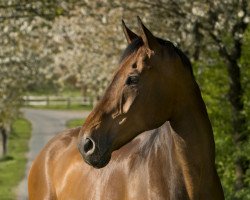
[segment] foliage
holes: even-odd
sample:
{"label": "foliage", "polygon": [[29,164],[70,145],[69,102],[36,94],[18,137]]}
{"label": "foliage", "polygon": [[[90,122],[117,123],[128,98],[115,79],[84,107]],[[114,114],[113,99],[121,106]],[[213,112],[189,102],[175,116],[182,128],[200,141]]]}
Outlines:
{"label": "foliage", "polygon": [[27,159],[26,158],[26,154],[28,150],[28,143],[31,133],[31,124],[27,121],[23,119],[17,119],[13,124],[12,128],[12,132],[10,136],[9,143],[9,154],[5,157],[0,159],[0,199],[15,199],[15,190],[14,190],[17,185],[23,177],[24,175],[26,164]]}
{"label": "foliage", "polygon": [[[244,73],[242,73],[242,83],[244,87],[245,95],[244,97],[245,113],[247,120],[247,125],[246,130],[249,134],[250,132],[250,69],[250,59],[249,61],[250,53],[250,27],[248,27],[248,29],[245,35],[244,34],[243,52],[241,60],[241,68]],[[242,145],[242,147],[240,151],[246,159],[247,161],[244,166],[246,171],[245,176],[245,184],[249,186],[250,186],[250,140],[247,140],[249,141]],[[249,189],[245,189],[247,190],[242,191],[241,195],[246,199],[250,199],[250,196]]]}
{"label": "foliage", "polygon": [[[51,59],[48,55],[50,53],[45,46],[47,37],[45,40],[38,36],[45,34],[50,22],[40,18],[38,20],[37,16],[43,16],[47,18],[51,18],[50,10],[49,1],[44,1],[40,3],[37,1],[28,3],[27,5],[25,1],[8,0],[10,1],[1,1],[0,6],[0,35],[2,48],[0,50],[0,128],[4,130],[4,132],[9,132],[11,124],[18,116],[20,101],[20,97],[25,90],[29,87],[32,87],[37,84],[41,84],[45,80],[45,66],[47,66]],[[44,6],[47,8],[44,10]]]}

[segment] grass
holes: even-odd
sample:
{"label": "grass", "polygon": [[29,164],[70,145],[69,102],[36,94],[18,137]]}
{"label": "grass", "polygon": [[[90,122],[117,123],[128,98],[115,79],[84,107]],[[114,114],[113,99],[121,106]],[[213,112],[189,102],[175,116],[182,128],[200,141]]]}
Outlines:
{"label": "grass", "polygon": [[26,120],[21,118],[15,121],[12,126],[12,132],[10,135],[8,143],[8,155],[0,159],[0,200],[14,200],[16,196],[15,189],[18,184],[24,176],[25,172],[26,163],[27,159],[26,158],[26,154],[28,150],[28,142],[31,135],[31,124]]}
{"label": "grass", "polygon": [[24,106],[28,108],[42,109],[46,109],[61,110],[85,110],[89,111],[92,110],[93,107],[90,105],[72,105],[69,107],[68,107],[65,105],[50,105],[46,106]]}
{"label": "grass", "polygon": [[78,126],[82,126],[85,120],[83,119],[71,119],[73,120],[69,120],[66,124],[67,127],[69,128],[73,128]]}

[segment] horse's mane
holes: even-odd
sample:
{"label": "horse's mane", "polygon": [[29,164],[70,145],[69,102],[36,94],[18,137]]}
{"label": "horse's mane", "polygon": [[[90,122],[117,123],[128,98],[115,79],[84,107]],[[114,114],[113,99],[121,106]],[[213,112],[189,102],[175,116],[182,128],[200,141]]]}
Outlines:
{"label": "horse's mane", "polygon": [[[174,53],[176,53],[180,58],[184,66],[191,72],[191,73],[193,77],[193,71],[191,63],[188,57],[184,54],[182,50],[180,49],[170,41],[169,40],[165,40],[160,38],[157,38],[158,42],[163,46],[167,48],[171,51],[174,50],[173,54]],[[124,61],[123,60],[134,52],[138,50],[142,45],[143,47],[143,42],[141,38],[137,38],[130,43],[124,51],[120,59],[120,62]]]}

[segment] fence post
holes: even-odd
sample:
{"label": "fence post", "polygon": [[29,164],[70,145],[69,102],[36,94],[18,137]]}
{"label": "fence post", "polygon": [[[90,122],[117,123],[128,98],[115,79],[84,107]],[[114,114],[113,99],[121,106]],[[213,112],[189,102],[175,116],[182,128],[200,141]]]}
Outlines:
{"label": "fence post", "polygon": [[48,107],[50,103],[49,102],[49,96],[46,96],[46,106]]}
{"label": "fence post", "polygon": [[30,106],[29,105],[30,100],[29,102],[29,96],[26,96],[25,102],[26,106]]}

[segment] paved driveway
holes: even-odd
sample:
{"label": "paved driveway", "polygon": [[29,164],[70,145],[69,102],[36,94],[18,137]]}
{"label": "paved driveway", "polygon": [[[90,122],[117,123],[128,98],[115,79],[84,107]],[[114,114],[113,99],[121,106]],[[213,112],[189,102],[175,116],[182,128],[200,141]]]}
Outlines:
{"label": "paved driveway", "polygon": [[24,200],[28,199],[27,196],[27,175],[30,168],[32,162],[36,156],[49,140],[59,132],[65,129],[66,122],[71,119],[78,118],[85,118],[90,112],[68,111],[60,111],[48,110],[30,109],[22,109],[25,118],[27,118],[32,124],[32,134],[31,138],[29,142],[29,152],[27,156],[28,157],[28,161],[26,169],[26,174],[24,179],[20,183],[17,189],[17,200]]}

